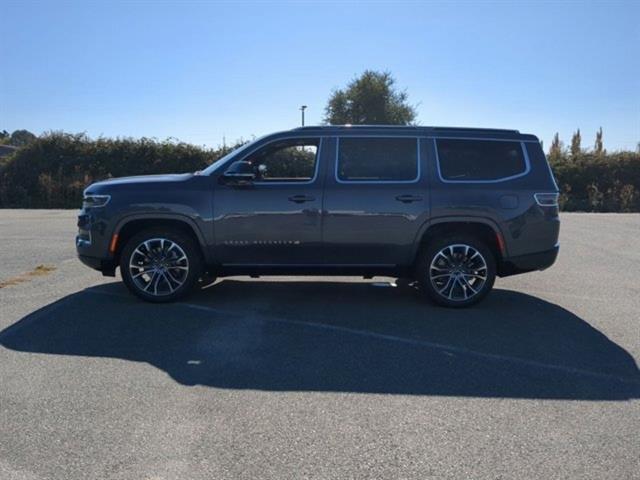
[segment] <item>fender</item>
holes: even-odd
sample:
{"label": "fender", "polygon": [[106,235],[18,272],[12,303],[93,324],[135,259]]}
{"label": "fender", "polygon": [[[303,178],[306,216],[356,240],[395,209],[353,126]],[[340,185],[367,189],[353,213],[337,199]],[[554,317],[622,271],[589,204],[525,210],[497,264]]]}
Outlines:
{"label": "fender", "polygon": [[120,232],[125,225],[133,221],[140,220],[172,220],[179,221],[188,225],[195,234],[204,256],[207,264],[212,263],[211,254],[201,230],[195,221],[188,216],[176,213],[164,213],[150,212],[148,213],[138,213],[125,216],[119,220],[114,229],[111,236]]}
{"label": "fender", "polygon": [[[420,241],[429,228],[439,224],[455,222],[474,223],[479,223],[487,225],[492,228],[497,235],[499,235],[504,239],[504,234],[502,230],[496,222],[488,217],[470,216],[444,216],[442,217],[432,218],[424,222],[418,230],[413,243],[412,258],[415,258],[418,253],[418,250],[420,246]],[[509,256],[507,247],[505,243],[505,250],[504,255],[506,259]]]}

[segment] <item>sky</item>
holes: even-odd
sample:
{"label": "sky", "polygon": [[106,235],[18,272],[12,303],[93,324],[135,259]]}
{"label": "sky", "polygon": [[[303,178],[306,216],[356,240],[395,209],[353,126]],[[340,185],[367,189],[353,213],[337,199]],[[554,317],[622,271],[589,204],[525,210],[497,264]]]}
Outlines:
{"label": "sky", "polygon": [[607,150],[635,149],[640,139],[640,0],[615,1],[367,2],[188,2],[155,1],[141,2],[39,2],[0,0],[0,130],[27,129],[37,134],[53,130],[113,137],[118,136],[167,138],[214,147],[218,145],[300,126],[300,105],[307,105],[306,124],[321,124],[328,96],[367,69],[390,71],[417,109],[419,125],[513,128],[540,136],[547,148],[555,131],[567,145],[574,130],[581,128],[584,147],[592,146],[596,130],[602,126]]}

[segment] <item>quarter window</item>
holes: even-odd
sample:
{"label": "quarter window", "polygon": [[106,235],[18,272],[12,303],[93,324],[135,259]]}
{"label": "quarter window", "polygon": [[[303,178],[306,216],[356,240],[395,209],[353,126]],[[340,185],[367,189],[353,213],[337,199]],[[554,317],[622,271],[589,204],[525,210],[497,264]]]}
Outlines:
{"label": "quarter window", "polygon": [[318,150],[319,146],[319,139],[312,139],[302,138],[300,139],[289,139],[270,143],[245,159],[252,164],[255,170],[257,181],[266,182],[302,182],[312,180],[315,176]]}
{"label": "quarter window", "polygon": [[451,181],[494,181],[523,174],[526,170],[526,164],[520,142],[511,141],[446,139],[436,139],[440,173],[443,179]]}
{"label": "quarter window", "polygon": [[418,178],[418,154],[416,138],[362,138],[344,137],[339,139],[339,149],[337,163],[337,180],[354,182],[387,181],[412,181]]}

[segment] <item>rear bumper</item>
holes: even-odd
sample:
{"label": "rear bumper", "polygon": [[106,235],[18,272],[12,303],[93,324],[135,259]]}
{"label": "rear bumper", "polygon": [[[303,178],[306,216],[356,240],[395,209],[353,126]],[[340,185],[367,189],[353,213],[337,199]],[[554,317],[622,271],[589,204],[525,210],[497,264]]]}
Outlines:
{"label": "rear bumper", "polygon": [[538,270],[543,270],[554,264],[558,255],[559,249],[559,245],[556,245],[555,247],[549,250],[515,257],[511,257],[502,261],[498,268],[498,276],[506,276]]}

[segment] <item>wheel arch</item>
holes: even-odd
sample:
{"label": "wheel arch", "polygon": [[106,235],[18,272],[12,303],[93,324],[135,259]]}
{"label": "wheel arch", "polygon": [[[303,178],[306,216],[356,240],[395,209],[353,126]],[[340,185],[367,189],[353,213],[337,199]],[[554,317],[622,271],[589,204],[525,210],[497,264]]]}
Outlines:
{"label": "wheel arch", "polygon": [[446,235],[458,233],[472,235],[476,236],[485,242],[494,255],[498,266],[507,256],[507,252],[503,233],[495,222],[489,219],[480,217],[441,217],[443,218],[433,219],[423,225],[419,232],[415,244],[415,250],[413,253],[413,262],[415,262],[422,251],[433,239]]}
{"label": "wheel arch", "polygon": [[164,215],[152,214],[146,215],[145,214],[128,216],[120,220],[116,226],[111,237],[113,243],[113,238],[117,235],[115,242],[115,250],[110,252],[113,256],[115,266],[119,264],[121,252],[129,239],[138,232],[147,228],[152,228],[165,227],[183,232],[191,237],[199,248],[206,263],[210,263],[209,254],[204,237],[197,225],[193,220],[186,216],[166,214]]}

